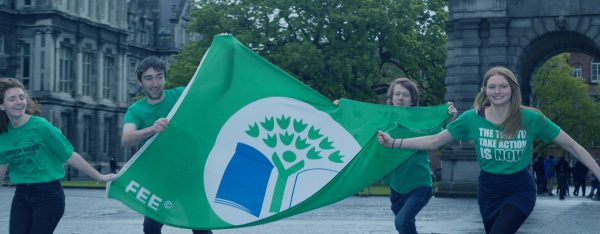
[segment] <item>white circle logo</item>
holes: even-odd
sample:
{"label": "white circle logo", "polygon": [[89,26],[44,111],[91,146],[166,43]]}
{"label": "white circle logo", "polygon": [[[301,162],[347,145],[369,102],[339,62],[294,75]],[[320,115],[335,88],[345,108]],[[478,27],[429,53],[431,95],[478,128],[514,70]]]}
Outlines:
{"label": "white circle logo", "polygon": [[204,177],[205,190],[209,203],[217,215],[230,224],[239,225],[248,223],[271,216],[294,206],[310,197],[322,188],[344,168],[361,149],[357,141],[338,123],[327,114],[306,103],[288,97],[271,97],[258,100],[242,108],[229,118],[221,129],[206,162]]}

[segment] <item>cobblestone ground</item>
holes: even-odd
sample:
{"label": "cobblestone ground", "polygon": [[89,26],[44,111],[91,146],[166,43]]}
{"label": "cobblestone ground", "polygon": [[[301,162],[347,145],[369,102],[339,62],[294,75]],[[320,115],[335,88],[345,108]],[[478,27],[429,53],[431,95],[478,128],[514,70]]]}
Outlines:
{"label": "cobblestone ground", "polygon": [[[256,234],[337,233],[341,234],[362,233],[394,233],[393,219],[387,197],[351,197],[332,205],[270,224],[238,229],[216,230],[215,234],[231,234],[235,233]],[[117,201],[105,198],[104,190],[86,189],[65,189],[67,199],[66,212],[55,233],[62,234],[81,234],[142,233],[142,216],[129,209]],[[559,200],[555,197],[543,196],[538,198],[534,211],[521,228],[519,233],[600,233],[600,202],[581,197],[569,197],[565,200]],[[477,203],[475,199],[433,198],[416,219],[419,233],[484,233],[483,226],[479,216]],[[0,187],[0,233],[8,233],[9,209],[14,188]],[[165,226],[162,233],[191,233],[191,231]]]}

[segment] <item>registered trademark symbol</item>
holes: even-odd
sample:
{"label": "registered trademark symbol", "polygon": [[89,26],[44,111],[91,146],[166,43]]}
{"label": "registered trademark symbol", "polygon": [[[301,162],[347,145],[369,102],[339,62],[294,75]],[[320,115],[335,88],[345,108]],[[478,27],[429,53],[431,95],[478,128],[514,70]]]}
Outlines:
{"label": "registered trademark symbol", "polygon": [[162,204],[164,204],[163,206],[167,209],[171,209],[173,205],[174,204],[170,201],[166,201]]}

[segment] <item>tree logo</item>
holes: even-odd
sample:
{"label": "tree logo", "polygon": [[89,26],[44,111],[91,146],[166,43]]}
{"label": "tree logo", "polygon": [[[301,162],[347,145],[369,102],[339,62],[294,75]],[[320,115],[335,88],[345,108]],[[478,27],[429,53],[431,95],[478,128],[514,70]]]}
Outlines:
{"label": "tree logo", "polygon": [[312,196],[334,178],[360,150],[360,146],[349,132],[327,114],[306,103],[286,97],[271,97],[258,100],[244,107],[231,116],[222,128],[209,155],[205,169],[205,190],[211,206],[217,215],[227,222],[238,225],[262,219],[290,208]]}

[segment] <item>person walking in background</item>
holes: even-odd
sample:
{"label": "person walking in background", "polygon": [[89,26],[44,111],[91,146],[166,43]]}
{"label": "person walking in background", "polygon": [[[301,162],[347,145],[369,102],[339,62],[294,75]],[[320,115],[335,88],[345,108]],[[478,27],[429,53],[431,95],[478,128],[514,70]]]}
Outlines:
{"label": "person walking in background", "polygon": [[576,161],[573,168],[572,172],[574,183],[574,187],[573,196],[578,196],[579,192],[579,188],[581,187],[582,192],[582,196],[586,196],[586,180],[588,169],[580,161]]}
{"label": "person walking in background", "polygon": [[567,193],[567,189],[568,184],[567,181],[571,170],[569,165],[564,156],[563,156],[556,162],[555,169],[556,175],[558,183],[558,191],[557,191],[560,200],[564,200],[565,196]]}
{"label": "person walking in background", "polygon": [[[173,107],[183,92],[184,87],[180,87],[168,90],[164,90],[167,74],[165,62],[154,56],[151,56],[141,61],[136,68],[136,74],[145,96],[141,99],[129,106],[124,118],[124,123],[121,142],[122,146],[127,147],[134,146],[145,143],[150,137],[163,131],[168,125],[169,119],[165,118]],[[164,224],[158,222],[145,216],[143,226],[143,231],[147,234],[160,234]],[[193,230],[193,234],[203,234],[212,233],[210,230]]]}
{"label": "person walking in background", "polygon": [[104,182],[112,180],[115,176],[114,174],[102,174],[96,170],[74,151],[74,147],[59,130],[43,118],[36,116],[39,112],[39,106],[30,98],[21,82],[13,78],[0,78],[0,181],[3,181],[8,169],[11,183],[17,185],[10,209],[9,234],[31,233],[40,234],[53,233],[64,213],[65,205],[65,198],[63,189],[59,180],[65,177],[64,162],[85,173],[96,180]]}
{"label": "person walking in background", "polygon": [[[596,177],[592,177],[590,184],[590,190],[591,190],[588,196],[591,199],[596,199],[600,198],[600,182]],[[596,163],[600,163],[600,158],[595,158]]]}
{"label": "person walking in background", "polygon": [[457,119],[449,124],[446,129],[435,135],[401,139],[393,139],[389,134],[379,131],[377,135],[379,143],[387,147],[423,150],[437,149],[454,140],[468,139],[474,141],[478,161],[481,169],[478,186],[478,202],[486,233],[516,233],[520,227],[532,211],[536,200],[536,190],[532,175],[527,170],[532,154],[533,142],[538,139],[547,143],[553,141],[585,164],[593,173],[596,177],[600,179],[600,168],[585,149],[538,110],[521,105],[522,101],[520,87],[514,74],[508,69],[504,67],[493,67],[485,73],[481,90],[475,99],[474,108],[465,112]]}
{"label": "person walking in background", "polygon": [[116,173],[117,171],[117,163],[114,157],[111,157],[110,162],[109,160],[109,165],[111,172],[112,173]]}
{"label": "person walking in background", "polygon": [[555,181],[555,165],[554,156],[550,155],[544,162],[545,178],[546,176],[547,184],[547,188],[548,194],[551,196],[555,196],[552,193],[554,187]]}
{"label": "person walking in background", "polygon": [[549,193],[546,186],[546,181],[544,165],[544,155],[540,154],[538,154],[534,161],[533,168],[533,169],[535,176],[538,194]]}

